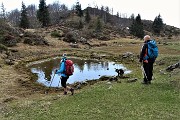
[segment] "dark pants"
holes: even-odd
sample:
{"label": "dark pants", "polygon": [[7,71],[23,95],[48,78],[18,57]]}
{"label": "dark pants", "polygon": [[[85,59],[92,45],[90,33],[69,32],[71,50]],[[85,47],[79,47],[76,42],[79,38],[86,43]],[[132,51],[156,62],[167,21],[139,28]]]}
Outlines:
{"label": "dark pants", "polygon": [[66,83],[69,77],[61,77],[61,86],[65,88],[66,88]]}
{"label": "dark pants", "polygon": [[143,67],[145,72],[144,77],[144,82],[147,82],[152,80],[153,72],[153,62],[149,62],[147,63],[143,63]]}

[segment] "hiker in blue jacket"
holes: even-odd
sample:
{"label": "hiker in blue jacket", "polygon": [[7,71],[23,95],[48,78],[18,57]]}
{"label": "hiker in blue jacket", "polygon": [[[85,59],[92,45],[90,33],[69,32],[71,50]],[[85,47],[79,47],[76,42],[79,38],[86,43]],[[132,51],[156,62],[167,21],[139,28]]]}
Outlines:
{"label": "hiker in blue jacket", "polygon": [[148,42],[152,41],[149,35],[145,35],[147,36],[144,36],[144,45],[143,45],[140,53],[140,57],[139,62],[141,62],[143,64],[143,68],[144,78],[142,84],[151,84],[151,82],[153,74],[153,63],[154,63],[156,58],[154,57],[150,58],[148,54]]}
{"label": "hiker in blue jacket", "polygon": [[66,57],[66,53],[65,55],[64,53],[60,63],[59,70],[55,70],[57,71],[54,73],[59,74],[61,75],[60,80],[61,78],[61,85],[64,89],[64,95],[67,95],[67,92],[68,90],[71,91],[71,95],[75,94],[74,93],[74,89],[66,85],[67,79],[68,81],[69,76],[65,74],[66,64],[65,65],[67,58]]}

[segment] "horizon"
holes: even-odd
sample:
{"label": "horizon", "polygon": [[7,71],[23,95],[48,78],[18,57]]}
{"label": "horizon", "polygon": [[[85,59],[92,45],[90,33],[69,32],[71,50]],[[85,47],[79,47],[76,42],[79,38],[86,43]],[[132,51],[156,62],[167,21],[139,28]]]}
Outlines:
{"label": "horizon", "polygon": [[[111,11],[113,7],[113,15],[116,15],[118,11],[120,14],[124,14],[128,19],[133,13],[135,17],[139,14],[141,15],[141,19],[144,20],[149,20],[154,21],[155,17],[159,15],[160,14],[164,24],[180,28],[180,1],[178,0],[173,0],[173,2],[169,0],[164,1],[162,0],[157,0],[159,1],[153,0],[151,0],[151,2],[149,4],[147,0],[138,0],[134,1],[130,0],[123,1],[123,0],[118,1],[114,1],[108,2],[108,0],[84,0],[44,0],[46,1],[46,5],[54,3],[59,1],[60,4],[64,4],[69,8],[67,9],[71,9],[72,6],[76,4],[77,1],[81,4],[83,10],[89,6],[91,7],[95,7],[98,6],[99,9],[102,6],[108,6]],[[21,6],[22,2],[23,1],[26,6],[33,4],[38,8],[39,2],[39,0],[30,0],[32,1],[26,0],[18,0],[14,1],[10,0],[0,0],[0,2],[1,6],[3,2],[3,4],[6,11],[7,12],[11,11],[16,9],[21,10]],[[169,5],[174,6],[171,8],[169,6]],[[166,9],[169,7],[170,9]],[[160,5],[161,3],[161,7]]]}

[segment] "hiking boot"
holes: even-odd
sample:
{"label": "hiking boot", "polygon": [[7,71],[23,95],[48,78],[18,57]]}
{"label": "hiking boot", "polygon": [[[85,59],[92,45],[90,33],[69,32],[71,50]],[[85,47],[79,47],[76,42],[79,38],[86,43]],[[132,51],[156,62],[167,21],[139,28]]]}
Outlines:
{"label": "hiking boot", "polygon": [[151,84],[151,81],[147,81],[147,84]]}
{"label": "hiking boot", "polygon": [[64,95],[67,95],[67,92],[65,90]]}
{"label": "hiking boot", "polygon": [[144,81],[143,80],[142,84],[146,84],[147,85],[149,83]]}
{"label": "hiking boot", "polygon": [[71,91],[71,95],[75,94],[74,93],[74,89],[72,88],[69,90]]}

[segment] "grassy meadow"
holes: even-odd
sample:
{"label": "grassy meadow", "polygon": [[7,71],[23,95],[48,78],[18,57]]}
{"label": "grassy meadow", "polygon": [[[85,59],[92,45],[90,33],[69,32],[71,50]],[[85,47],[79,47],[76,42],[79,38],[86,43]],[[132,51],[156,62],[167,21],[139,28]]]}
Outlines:
{"label": "grassy meadow", "polygon": [[[151,85],[145,85],[141,84],[143,77],[137,55],[139,54],[143,41],[125,38],[108,41],[102,41],[101,44],[106,42],[106,46],[93,47],[89,49],[80,48],[72,49],[68,47],[67,43],[49,38],[50,46],[46,47],[24,46],[19,45],[13,48],[21,51],[18,56],[25,56],[22,60],[30,61],[34,59],[40,59],[36,56],[41,55],[41,58],[51,56],[61,55],[63,52],[80,57],[87,57],[94,53],[103,54],[107,54],[106,60],[114,60],[125,65],[128,69],[133,70],[131,74],[125,75],[129,78],[119,78],[118,82],[100,81],[92,85],[88,85],[79,90],[75,90],[75,94],[71,97],[70,93],[65,97],[61,91],[55,92],[50,92],[45,95],[42,91],[38,92],[29,88],[28,86],[23,86],[16,82],[20,79],[26,81],[27,81],[31,78],[24,72],[20,73],[12,66],[2,66],[0,80],[2,86],[0,89],[1,90],[0,115],[0,120],[103,120],[101,119],[108,120],[180,120],[180,68],[176,69],[171,72],[167,72],[165,69],[170,65],[177,63],[180,59],[180,44],[179,40],[174,40],[166,45],[162,44],[158,44],[160,54],[154,65],[154,78]],[[120,56],[126,52],[132,52],[134,55],[133,59],[124,60],[120,60]],[[127,83],[128,79],[132,79],[137,78],[137,82]],[[91,44],[100,44],[97,40]]]}

